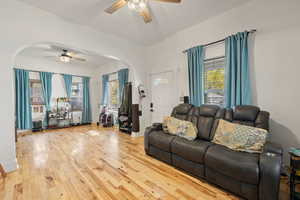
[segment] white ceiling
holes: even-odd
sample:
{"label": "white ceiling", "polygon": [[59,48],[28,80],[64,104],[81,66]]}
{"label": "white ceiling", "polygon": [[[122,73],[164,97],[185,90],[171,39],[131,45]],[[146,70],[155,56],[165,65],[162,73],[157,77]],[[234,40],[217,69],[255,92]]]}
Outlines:
{"label": "white ceiling", "polygon": [[105,64],[110,63],[114,61],[116,61],[117,58],[114,59],[107,56],[98,55],[98,54],[91,52],[68,47],[64,45],[55,43],[42,43],[40,44],[34,45],[27,48],[18,54],[18,56],[25,57],[42,59],[46,59],[48,61],[52,61],[61,62],[59,58],[63,51],[63,49],[65,49],[73,53],[78,57],[86,59],[86,61],[81,61],[73,59],[71,59],[71,64],[75,65],[84,66],[99,67]]}
{"label": "white ceiling", "polygon": [[153,20],[150,24],[145,24],[142,18],[132,11],[126,6],[122,8],[112,15],[105,13],[104,9],[110,6],[115,0],[32,0],[18,0],[48,11],[56,15],[73,22],[88,26],[106,33],[113,34],[144,45],[150,45],[160,41],[172,34],[190,26],[222,13],[233,8],[252,0],[182,0],[182,3],[178,4],[172,3],[165,3],[152,0],[149,0],[149,5]]}

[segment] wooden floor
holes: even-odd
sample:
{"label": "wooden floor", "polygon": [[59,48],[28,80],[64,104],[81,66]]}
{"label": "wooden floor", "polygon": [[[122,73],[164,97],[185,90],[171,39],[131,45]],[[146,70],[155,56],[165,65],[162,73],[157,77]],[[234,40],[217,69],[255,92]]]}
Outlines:
{"label": "wooden floor", "polygon": [[132,138],[128,135],[119,132],[112,129],[105,129],[94,126],[82,126],[82,127],[54,130],[36,134],[20,137],[17,146],[17,155],[20,168],[16,171],[8,174],[4,184],[0,184],[0,200],[13,200],[17,199],[30,200],[94,200],[98,199],[109,200],[149,200],[155,199],[166,200],[175,200],[179,199],[190,200],[232,200],[239,199],[203,181],[198,180],[146,155],[143,148],[143,138]]}

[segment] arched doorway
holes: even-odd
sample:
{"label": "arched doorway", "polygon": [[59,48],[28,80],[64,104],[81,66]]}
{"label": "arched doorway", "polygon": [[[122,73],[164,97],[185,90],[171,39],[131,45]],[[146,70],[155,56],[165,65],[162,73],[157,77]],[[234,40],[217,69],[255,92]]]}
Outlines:
{"label": "arched doorway", "polygon": [[[92,122],[96,123],[98,120],[100,104],[100,99],[102,94],[101,77],[104,74],[110,74],[124,68],[129,68],[129,81],[134,83],[134,72],[132,72],[130,67],[127,63],[112,55],[103,55],[90,51],[68,46],[63,44],[50,42],[39,42],[25,47],[18,51],[14,60],[14,68],[28,70],[29,72],[31,91],[32,115],[33,121],[41,121],[46,116],[43,99],[41,95],[41,84],[39,76],[39,72],[50,72],[54,73],[53,77],[52,86],[51,104],[54,110],[56,103],[58,109],[58,104],[55,100],[67,97],[62,77],[61,74],[68,74],[73,75],[73,83],[72,87],[80,86],[80,76],[86,76],[90,77],[90,91],[92,111]],[[78,113],[75,118],[72,114],[72,120],[77,119],[76,122],[80,121],[80,100],[73,102],[71,107],[78,109]],[[60,59],[65,53],[70,54],[69,60],[65,61]],[[76,99],[74,96],[70,99]]]}

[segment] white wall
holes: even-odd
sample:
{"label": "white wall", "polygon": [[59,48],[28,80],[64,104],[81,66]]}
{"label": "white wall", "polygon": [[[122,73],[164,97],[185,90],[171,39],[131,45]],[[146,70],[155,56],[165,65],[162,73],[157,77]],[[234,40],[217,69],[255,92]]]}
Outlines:
{"label": "white wall", "polygon": [[[175,87],[179,89],[178,93],[173,96],[178,99],[180,95],[188,94],[187,77],[186,68],[187,70],[186,58],[182,51],[193,46],[200,44],[204,44],[218,40],[237,32],[246,30],[257,29],[252,47],[253,55],[251,62],[251,75],[253,84],[254,96],[254,103],[264,109],[271,113],[271,123],[272,140],[282,144],[286,150],[291,146],[299,147],[300,131],[298,111],[300,109],[299,77],[300,70],[299,66],[300,28],[300,0],[254,0],[240,7],[233,9],[219,16],[210,19],[204,22],[174,34],[164,41],[148,48],[147,66],[153,72],[158,72],[167,69],[172,69],[178,73],[178,83]],[[287,162],[287,155],[284,160]]]}
{"label": "white wall", "polygon": [[67,22],[56,16],[42,10],[22,3],[15,0],[4,0],[1,2],[0,13],[1,34],[0,57],[0,83],[2,87],[2,94],[3,98],[0,99],[0,109],[3,114],[0,117],[1,126],[0,143],[1,150],[0,153],[0,163],[4,165],[5,169],[9,171],[16,169],[17,165],[14,137],[14,99],[13,76],[13,68],[15,64],[14,59],[18,52],[27,46],[42,42],[51,42],[63,44],[71,47],[83,49],[102,55],[112,55],[122,60],[128,64],[135,77],[134,83],[138,83],[143,81],[145,77],[145,70],[140,66],[144,66],[144,62],[142,58],[142,52],[144,52],[144,48],[125,40],[119,38],[95,31],[87,27]]}
{"label": "white wall", "polygon": [[51,106],[55,105],[56,101],[57,98],[62,97],[67,97],[67,93],[66,92],[64,80],[62,75],[60,74],[53,74],[52,79],[52,87],[51,102]]}

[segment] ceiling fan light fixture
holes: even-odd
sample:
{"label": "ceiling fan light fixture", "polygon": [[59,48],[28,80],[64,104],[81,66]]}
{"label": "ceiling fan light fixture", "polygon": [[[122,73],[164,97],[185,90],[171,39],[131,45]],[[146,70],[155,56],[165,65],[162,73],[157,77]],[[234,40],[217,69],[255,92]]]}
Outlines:
{"label": "ceiling fan light fixture", "polygon": [[60,61],[64,62],[65,63],[69,63],[71,59],[69,56],[63,55],[61,56],[60,57]]}
{"label": "ceiling fan light fixture", "polygon": [[147,0],[128,0],[128,5],[129,9],[136,11],[136,12],[140,12],[146,8],[147,4]]}
{"label": "ceiling fan light fixture", "polygon": [[131,2],[128,2],[128,6],[130,10],[134,10],[135,8],[135,4]]}
{"label": "ceiling fan light fixture", "polygon": [[145,1],[141,1],[139,5],[140,7],[140,8],[144,9],[146,6],[146,2]]}

